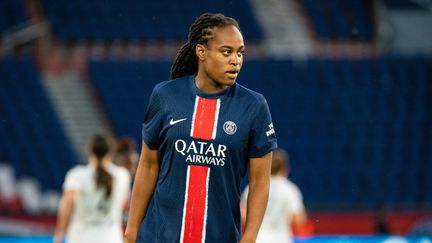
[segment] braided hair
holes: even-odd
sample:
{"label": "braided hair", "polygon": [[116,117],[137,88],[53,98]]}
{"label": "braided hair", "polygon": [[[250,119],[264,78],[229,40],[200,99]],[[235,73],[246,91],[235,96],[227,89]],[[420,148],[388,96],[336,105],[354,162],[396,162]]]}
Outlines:
{"label": "braided hair", "polygon": [[195,48],[197,44],[207,44],[209,40],[213,39],[213,31],[212,31],[214,27],[222,27],[232,25],[240,30],[238,22],[234,19],[226,16],[220,13],[215,14],[211,13],[205,13],[198,17],[195,21],[191,26],[189,32],[188,37],[188,41],[180,49],[177,54],[174,62],[171,68],[170,79],[176,79],[176,78],[188,75],[195,75],[198,71],[198,61],[197,57],[195,53]]}

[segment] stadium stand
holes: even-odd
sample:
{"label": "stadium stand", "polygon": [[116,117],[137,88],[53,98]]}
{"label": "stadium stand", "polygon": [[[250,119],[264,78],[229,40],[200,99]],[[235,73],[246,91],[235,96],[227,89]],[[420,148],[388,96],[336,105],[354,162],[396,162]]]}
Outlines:
{"label": "stadium stand", "polygon": [[15,25],[23,23],[26,19],[22,2],[21,1],[9,0],[4,0],[0,1],[0,34],[15,26]]}
{"label": "stadium stand", "polygon": [[13,167],[18,178],[32,177],[38,180],[42,190],[54,189],[60,190],[66,170],[76,164],[75,156],[72,152],[56,114],[48,98],[39,78],[39,75],[29,56],[22,58],[5,58],[0,60],[0,83],[1,87],[0,92],[0,112],[1,116],[0,129],[0,161],[9,162]]}
{"label": "stadium stand", "polygon": [[306,0],[304,1],[300,1],[304,7],[306,14],[308,15],[316,34],[320,39],[345,41],[349,40],[366,41],[371,41],[374,37],[373,1],[369,0],[366,1],[362,0],[337,0],[333,1],[317,0]]}
{"label": "stadium stand", "polygon": [[93,59],[88,63],[90,75],[93,81],[99,96],[104,105],[118,136],[123,137],[134,137],[139,145],[141,140],[141,125],[150,95],[155,84],[163,80],[168,80],[171,62],[163,61],[156,62],[148,60],[135,61],[121,60],[99,60]]}
{"label": "stadium stand", "polygon": [[127,2],[119,0],[112,1],[98,0],[91,1],[83,0],[70,1],[62,0],[42,0],[47,16],[51,22],[55,34],[61,41],[112,41],[116,40],[123,41],[175,41],[187,39],[187,30],[194,19],[204,12],[222,12],[227,15],[235,17],[240,22],[245,38],[259,41],[262,37],[262,31],[251,10],[247,0],[225,2],[211,1],[204,1],[199,4],[192,0],[182,1],[172,1],[168,0],[156,1],[148,1],[132,0]]}

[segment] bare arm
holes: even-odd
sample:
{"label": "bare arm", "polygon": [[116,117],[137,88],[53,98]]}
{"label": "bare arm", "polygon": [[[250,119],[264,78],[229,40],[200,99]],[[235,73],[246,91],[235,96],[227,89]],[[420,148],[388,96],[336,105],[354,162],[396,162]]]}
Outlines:
{"label": "bare arm", "polygon": [[269,153],[260,158],[254,158],[250,159],[249,186],[249,192],[247,200],[247,204],[245,225],[244,234],[242,238],[241,243],[251,242],[255,242],[267,205],[269,193],[270,177],[271,161],[272,157],[272,153]]}
{"label": "bare arm", "polygon": [[241,222],[242,227],[244,227],[246,220],[246,206],[247,208],[246,202],[242,201],[240,203]]}
{"label": "bare arm", "polygon": [[156,183],[159,171],[158,153],[157,150],[152,150],[143,142],[140,158],[135,178],[131,198],[131,202],[127,225],[125,232],[125,243],[132,243],[136,242],[137,233],[141,222],[147,210],[149,202],[153,193]]}
{"label": "bare arm", "polygon": [[60,201],[57,218],[56,229],[54,236],[54,243],[61,243],[63,239],[68,225],[70,220],[71,215],[73,208],[74,200],[76,196],[77,192],[74,190],[67,190],[65,191],[64,191]]}
{"label": "bare arm", "polygon": [[293,214],[292,219],[293,224],[297,226],[304,224],[307,220],[307,215],[305,211],[303,210],[299,212]]}

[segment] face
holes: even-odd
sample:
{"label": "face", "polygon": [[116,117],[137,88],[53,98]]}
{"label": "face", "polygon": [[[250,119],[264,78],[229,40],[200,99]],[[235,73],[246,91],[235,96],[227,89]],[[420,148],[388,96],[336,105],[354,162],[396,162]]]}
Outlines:
{"label": "face", "polygon": [[244,43],[242,35],[236,27],[229,25],[231,26],[217,27],[213,28],[213,38],[205,45],[197,45],[196,51],[199,61],[199,68],[197,76],[197,86],[204,91],[211,92],[216,92],[221,91],[234,84],[241,68],[243,63]]}

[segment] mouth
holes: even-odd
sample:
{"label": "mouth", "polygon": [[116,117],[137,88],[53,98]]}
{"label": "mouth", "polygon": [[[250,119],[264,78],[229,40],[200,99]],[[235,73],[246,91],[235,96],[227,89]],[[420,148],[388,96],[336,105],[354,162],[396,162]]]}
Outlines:
{"label": "mouth", "polygon": [[227,76],[231,79],[235,79],[238,75],[239,71],[237,70],[230,70],[226,72]]}

